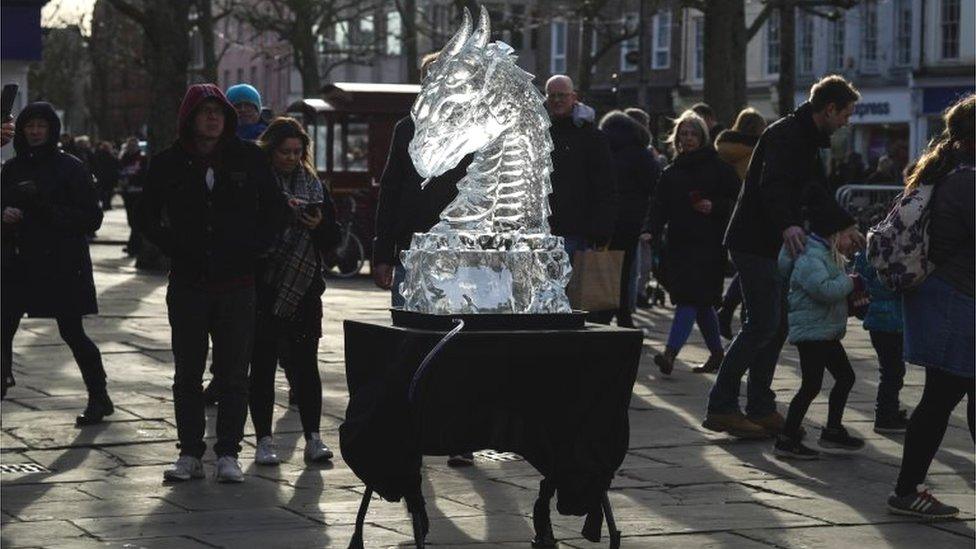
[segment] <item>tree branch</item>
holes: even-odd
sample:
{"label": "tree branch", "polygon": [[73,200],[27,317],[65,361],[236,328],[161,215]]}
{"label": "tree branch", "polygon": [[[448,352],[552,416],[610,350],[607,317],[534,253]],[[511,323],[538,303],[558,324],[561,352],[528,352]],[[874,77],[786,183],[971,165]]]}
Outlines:
{"label": "tree branch", "polygon": [[751,25],[746,29],[746,42],[748,43],[758,32],[762,26],[770,16],[773,8],[770,4],[766,4]]}

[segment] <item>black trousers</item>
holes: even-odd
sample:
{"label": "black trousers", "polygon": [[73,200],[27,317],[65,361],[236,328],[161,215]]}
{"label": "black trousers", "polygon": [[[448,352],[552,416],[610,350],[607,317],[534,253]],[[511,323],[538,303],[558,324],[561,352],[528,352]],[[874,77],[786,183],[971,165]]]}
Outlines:
{"label": "black trousers", "polygon": [[974,380],[952,374],[936,368],[927,368],[923,394],[911,417],[906,433],[901,467],[895,489],[896,495],[903,496],[915,493],[917,485],[923,483],[933,459],[943,439],[951,413],[964,396],[968,397],[967,418],[971,436],[976,440],[976,432],[974,418]]}
{"label": "black trousers", "polygon": [[784,427],[784,435],[792,437],[797,436],[803,419],[811,403],[821,390],[824,371],[828,370],[836,380],[829,397],[827,427],[833,428],[840,427],[846,402],[855,380],[854,373],[845,351],[840,341],[808,341],[796,343],[799,352],[802,380],[800,388],[790,403]]}
{"label": "black trousers", "polygon": [[[95,343],[85,333],[82,321],[82,316],[78,315],[56,317],[60,337],[69,347],[81,372],[87,390],[90,395],[100,395],[106,393],[106,374],[104,369],[100,352]],[[25,311],[19,310],[4,310],[2,316],[2,373],[5,378],[12,378],[12,342]]]}
{"label": "black trousers", "polygon": [[891,417],[897,415],[900,409],[899,394],[904,382],[905,364],[903,357],[903,349],[904,335],[899,332],[891,332],[869,331],[870,339],[878,357],[880,374],[876,404],[876,418]]}
{"label": "black trousers", "polygon": [[238,456],[247,414],[248,391],[247,371],[251,353],[255,321],[255,295],[253,287],[216,292],[195,287],[170,283],[167,293],[167,301],[175,367],[173,390],[180,454],[201,458],[205,451],[205,404],[202,389],[202,379],[206,364],[209,339],[213,344],[214,373],[219,389],[217,423],[217,442],[213,449],[217,456]]}
{"label": "black trousers", "polygon": [[311,434],[319,432],[322,405],[321,380],[317,359],[319,338],[308,336],[294,337],[278,333],[274,328],[260,321],[257,326],[250,372],[250,394],[249,401],[251,416],[257,440],[272,435],[271,428],[275,393],[274,382],[277,365],[281,363],[297,401],[301,421],[306,440]]}

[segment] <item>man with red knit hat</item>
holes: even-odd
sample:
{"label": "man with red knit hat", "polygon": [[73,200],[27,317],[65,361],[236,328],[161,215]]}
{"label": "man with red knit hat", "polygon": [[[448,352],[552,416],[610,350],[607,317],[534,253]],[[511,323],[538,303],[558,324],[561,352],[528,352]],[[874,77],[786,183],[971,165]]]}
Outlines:
{"label": "man with red knit hat", "polygon": [[275,184],[269,161],[259,147],[236,136],[237,114],[220,89],[213,84],[196,84],[189,87],[179,110],[179,135],[175,144],[155,156],[150,163],[141,207],[140,226],[146,237],[171,258],[167,302],[175,367],[173,391],[180,455],[174,465],[163,473],[167,481],[182,481],[203,477],[205,410],[202,383],[210,338],[213,346],[214,374],[221,391],[218,408],[215,476],[218,482],[242,482],[244,477],[237,459],[247,412],[247,371],[253,337],[255,308],[254,277],[256,262],[271,246],[287,205]]}

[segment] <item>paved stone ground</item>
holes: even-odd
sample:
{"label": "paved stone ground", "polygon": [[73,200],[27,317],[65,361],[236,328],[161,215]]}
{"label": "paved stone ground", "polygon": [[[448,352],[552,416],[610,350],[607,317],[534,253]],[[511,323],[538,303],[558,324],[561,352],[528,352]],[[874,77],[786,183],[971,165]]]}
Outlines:
{"label": "paved stone ground", "polygon": [[[285,407],[286,380],[279,375],[275,428],[285,463],[276,469],[253,466],[253,436],[240,456],[248,478],[243,485],[218,485],[211,479],[179,485],[163,485],[161,471],[176,455],[171,391],[172,363],[164,299],[165,277],[137,273],[118,245],[93,245],[101,315],[87,319],[86,328],[102,349],[117,412],[106,424],[77,430],[72,421],[86,401],[80,375],[52,320],[25,320],[15,341],[15,367],[18,383],[2,404],[2,464],[37,464],[51,471],[1,474],[2,547],[346,547],[363,486],[339,458],[332,466],[307,468],[302,464],[298,413]],[[887,514],[883,505],[897,472],[901,451],[901,438],[876,435],[871,430],[876,383],[875,358],[865,333],[853,323],[845,343],[859,376],[846,413],[847,426],[869,441],[859,457],[790,464],[771,457],[771,442],[740,442],[708,432],[699,427],[706,394],[713,376],[692,374],[687,369],[707,354],[697,334],[682,354],[674,377],[662,380],[649,358],[662,347],[672,310],[655,309],[637,316],[647,332],[645,351],[631,405],[631,448],[610,494],[626,547],[972,547],[974,543],[974,457],[962,407],[956,412],[928,480],[942,499],[965,510],[961,520],[924,524]],[[432,519],[429,543],[449,547],[469,545],[527,547],[532,534],[530,517],[538,476],[526,462],[478,459],[475,467],[457,470],[446,467],[444,458],[426,458],[423,479]],[[341,320],[383,318],[388,296],[364,279],[332,282],[325,298],[325,337],[320,347],[319,364],[324,382],[323,437],[335,448],[346,403]],[[402,505],[374,501],[368,517],[367,546],[410,546],[410,525]],[[774,383],[783,410],[798,383],[796,352],[786,349]],[[599,547],[580,538],[581,519],[554,515],[555,530],[564,547]],[[125,234],[124,214],[118,208],[109,214],[100,237],[119,241]],[[921,371],[910,367],[902,400],[911,407],[920,398]],[[817,399],[806,421],[810,429],[825,421],[826,398]]]}

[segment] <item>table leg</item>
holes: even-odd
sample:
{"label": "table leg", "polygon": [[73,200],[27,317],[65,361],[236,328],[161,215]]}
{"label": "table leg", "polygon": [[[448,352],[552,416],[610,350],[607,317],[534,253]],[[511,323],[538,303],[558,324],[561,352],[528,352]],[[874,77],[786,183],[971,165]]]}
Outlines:
{"label": "table leg", "polygon": [[533,512],[533,523],[535,534],[532,544],[532,548],[552,548],[556,547],[556,541],[552,530],[550,510],[550,502],[555,493],[555,489],[547,479],[543,478],[540,482],[540,487],[538,497],[534,505]]}
{"label": "table leg", "polygon": [[354,534],[350,542],[348,549],[364,549],[363,534],[363,530],[364,522],[372,495],[372,489],[366,486],[357,515],[356,520]]}
{"label": "table leg", "polygon": [[411,515],[413,533],[416,549],[423,549],[425,546],[425,539],[429,529],[429,518],[426,512],[425,505],[425,500],[421,494],[404,496],[408,511]]}
{"label": "table leg", "polygon": [[602,506],[606,519],[610,541],[610,549],[619,549],[621,541],[621,532],[616,527],[612,509],[607,493],[605,491],[602,498]]}

